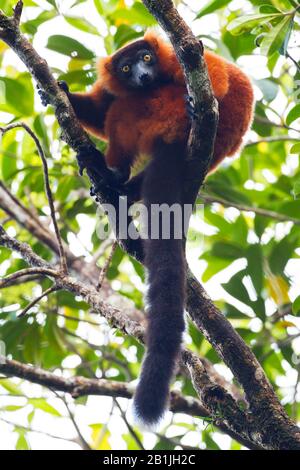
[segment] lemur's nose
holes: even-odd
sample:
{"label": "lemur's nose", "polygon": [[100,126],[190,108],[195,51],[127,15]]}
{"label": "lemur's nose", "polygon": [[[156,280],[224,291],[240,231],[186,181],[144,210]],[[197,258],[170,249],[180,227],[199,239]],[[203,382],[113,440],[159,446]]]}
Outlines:
{"label": "lemur's nose", "polygon": [[148,83],[150,81],[150,77],[149,74],[145,73],[141,75],[140,78],[141,82],[144,84]]}

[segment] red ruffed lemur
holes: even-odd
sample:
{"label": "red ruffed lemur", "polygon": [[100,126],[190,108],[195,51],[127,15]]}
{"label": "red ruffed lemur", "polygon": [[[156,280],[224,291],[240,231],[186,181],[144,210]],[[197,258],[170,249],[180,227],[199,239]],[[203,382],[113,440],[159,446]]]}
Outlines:
{"label": "red ruffed lemur", "polygon": [[[182,193],[185,151],[190,129],[190,118],[185,98],[187,92],[183,73],[172,46],[152,31],[146,33],[143,39],[126,45],[111,56],[99,60],[98,67],[99,78],[88,93],[70,93],[65,83],[64,88],[78,118],[87,131],[109,142],[105,158],[107,166],[115,171],[123,181],[133,176],[126,185],[137,192],[149,210],[153,204],[182,204]],[[167,404],[170,384],[180,350],[184,330],[185,260],[182,241],[171,234],[168,240],[160,236],[156,239],[144,239],[145,264],[148,276],[148,324],[146,338],[147,350],[134,400],[135,414],[147,425],[156,424],[163,415]],[[209,51],[205,51],[204,55],[214,94],[219,104],[219,121],[210,170],[214,169],[225,157],[233,155],[241,146],[243,136],[251,124],[253,105],[253,90],[249,79],[238,67]],[[151,157],[146,167],[135,175],[145,156]]]}

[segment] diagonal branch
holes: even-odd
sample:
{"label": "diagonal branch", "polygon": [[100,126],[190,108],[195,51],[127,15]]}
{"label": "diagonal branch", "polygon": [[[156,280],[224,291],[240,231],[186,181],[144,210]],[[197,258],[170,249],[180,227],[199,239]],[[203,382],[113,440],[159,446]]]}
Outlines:
{"label": "diagonal branch", "polygon": [[[145,332],[143,326],[116,308],[101,299],[98,292],[94,287],[86,285],[67,275],[65,275],[58,271],[54,271],[53,276],[55,279],[57,287],[67,290],[81,296],[86,302],[90,304],[94,311],[100,314],[107,320],[111,327],[117,328],[124,333],[135,337],[139,342],[143,343]],[[218,426],[227,433],[250,448],[261,446],[248,438],[250,422],[246,416],[239,425],[245,431],[242,433],[235,431],[235,424],[229,421],[230,425],[219,417],[219,410],[223,408],[223,403],[219,403],[215,400],[211,407],[214,411],[214,415],[218,417]],[[14,239],[8,236],[4,230],[0,227],[0,245],[3,245],[11,249],[15,249],[20,255],[24,252],[27,262],[33,266],[37,265],[45,264],[45,269],[48,273],[52,272],[46,267],[46,263],[33,252],[29,246]],[[21,364],[21,370],[30,372],[35,369]],[[238,403],[231,397],[232,402],[235,403],[237,413],[239,409]],[[203,363],[203,369],[208,377],[205,360]],[[0,371],[8,373],[8,369],[1,369],[4,365],[0,365]],[[217,386],[224,391],[224,395],[229,395],[221,385]],[[215,381],[210,379],[212,388],[216,385]],[[32,375],[26,376],[29,380],[37,375]],[[186,350],[183,357],[189,357]],[[3,361],[7,364],[11,364],[11,361]]]}
{"label": "diagonal branch", "polygon": [[[10,376],[17,377],[46,387],[52,390],[70,393],[73,398],[92,395],[125,398],[132,398],[134,391],[134,387],[128,383],[102,379],[94,379],[77,376],[70,378],[61,377],[38,367],[23,364],[17,361],[0,356],[0,373]],[[187,397],[175,391],[170,395],[170,410],[174,413],[184,413],[192,416],[210,420],[223,431],[250,449],[258,449],[260,447],[248,439],[231,430],[223,421],[222,415],[215,413],[215,416],[211,416],[210,412],[202,405],[200,401],[192,397]],[[240,425],[242,428],[242,421]]]}

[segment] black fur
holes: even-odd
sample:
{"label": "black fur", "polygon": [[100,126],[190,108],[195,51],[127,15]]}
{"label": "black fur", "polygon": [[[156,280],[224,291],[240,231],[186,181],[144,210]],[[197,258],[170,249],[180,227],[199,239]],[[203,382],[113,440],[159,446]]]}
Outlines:
{"label": "black fur", "polygon": [[[148,297],[149,304],[148,317],[148,325],[146,337],[147,352],[144,360],[140,379],[134,399],[134,408],[138,419],[150,426],[158,423],[164,414],[168,401],[170,384],[181,347],[182,336],[184,329],[185,261],[182,240],[174,238],[174,220],[171,221],[171,239],[162,239],[161,229],[158,240],[144,239],[145,259],[145,265],[147,269],[149,286]],[[170,205],[182,202],[182,184],[185,147],[179,144],[168,145],[158,142],[153,157],[145,172],[142,188],[142,197],[149,213],[152,204],[166,203]]]}
{"label": "black fur", "polygon": [[68,92],[68,96],[71,103],[75,111],[78,118],[85,126],[90,127],[94,127],[99,130],[104,130],[105,121],[107,112],[114,99],[114,97],[109,92],[104,92],[100,103],[85,94]]}

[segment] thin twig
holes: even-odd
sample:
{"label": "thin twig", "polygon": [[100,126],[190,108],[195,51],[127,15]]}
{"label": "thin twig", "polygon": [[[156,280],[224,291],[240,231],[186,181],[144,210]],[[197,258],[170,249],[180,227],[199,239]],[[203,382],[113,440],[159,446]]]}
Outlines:
{"label": "thin twig", "polygon": [[145,450],[144,446],[139,437],[133,428],[128,421],[125,413],[118,402],[119,401],[115,398],[114,397],[114,402],[117,406],[121,414],[123,420],[127,427],[130,434],[133,438],[141,450]]}
{"label": "thin twig", "polygon": [[62,401],[64,405],[67,410],[68,414],[80,441],[84,450],[92,450],[90,446],[85,439],[82,434],[80,429],[70,408],[65,397],[60,395],[55,391],[54,390],[54,394]]}
{"label": "thin twig", "polygon": [[50,433],[43,430],[39,430],[31,427],[22,425],[5,419],[2,417],[0,417],[0,420],[8,425],[13,426],[16,428],[18,428],[22,429],[27,432],[32,433],[37,433],[55,439],[71,442],[77,443],[74,439],[70,439],[66,438],[56,435]]}
{"label": "thin twig", "polygon": [[20,270],[0,280],[0,288],[6,287],[7,283],[10,283],[17,279],[18,279],[24,276],[33,275],[37,275],[37,274],[41,275],[48,276],[55,278],[59,277],[59,272],[52,269],[46,268],[48,267],[35,267],[33,268],[26,268],[22,270]]}
{"label": "thin twig", "polygon": [[107,271],[109,267],[113,256],[118,246],[118,242],[119,241],[115,240],[112,245],[110,253],[105,262],[100,272],[97,286],[97,290],[100,291],[104,279]]}
{"label": "thin twig", "polygon": [[214,203],[218,203],[225,207],[233,207],[243,212],[253,212],[259,215],[272,218],[272,219],[277,220],[281,222],[292,222],[296,225],[300,225],[300,219],[298,219],[281,214],[277,213],[277,212],[257,207],[249,206],[229,201],[225,200],[225,199],[214,196],[209,195],[202,192],[199,196],[199,198],[206,202],[210,204]]}
{"label": "thin twig", "polygon": [[39,296],[31,301],[22,311],[18,316],[19,318],[25,316],[26,313],[42,299],[47,296],[56,291],[59,289],[56,285],[54,285],[47,289]]}
{"label": "thin twig", "polygon": [[285,135],[287,136],[277,136],[265,137],[261,139],[260,140],[247,142],[245,145],[245,147],[249,147],[258,145],[262,143],[266,143],[285,142],[299,142],[299,138],[292,137]]}
{"label": "thin twig", "polygon": [[268,119],[258,115],[255,115],[255,121],[260,123],[265,124],[272,127],[275,127],[292,131],[300,133],[300,129],[297,129],[293,127],[289,126],[284,123],[276,123]]}
{"label": "thin twig", "polygon": [[41,144],[38,138],[28,125],[22,122],[18,122],[9,125],[5,127],[0,127],[0,133],[4,134],[9,131],[16,128],[23,128],[31,137],[34,141],[36,145],[38,153],[42,161],[44,174],[44,183],[52,220],[58,244],[59,250],[61,269],[63,273],[68,273],[66,258],[61,237],[57,222],[54,204],[53,197],[50,185],[49,177],[49,173],[47,161]]}
{"label": "thin twig", "polygon": [[290,55],[288,51],[286,51],[286,57],[287,57],[293,62],[296,67],[298,71],[299,73],[300,71],[300,67],[299,62],[298,62]]}

